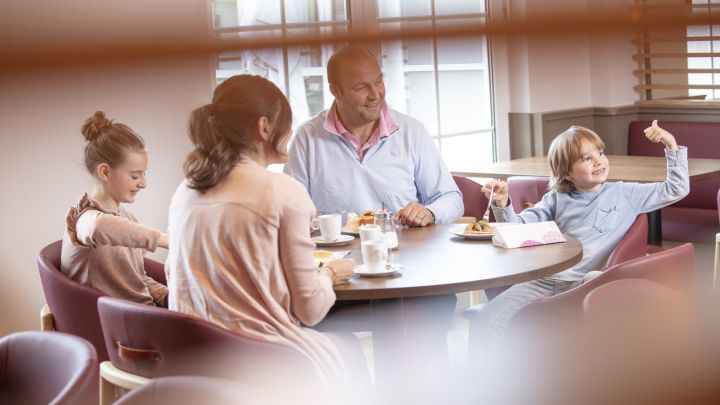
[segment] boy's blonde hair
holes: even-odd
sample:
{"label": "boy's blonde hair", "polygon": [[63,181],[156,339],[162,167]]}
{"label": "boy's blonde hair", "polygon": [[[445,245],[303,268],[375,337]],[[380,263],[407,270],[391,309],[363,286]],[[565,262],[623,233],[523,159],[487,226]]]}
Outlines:
{"label": "boy's blonde hair", "polygon": [[600,150],[605,150],[605,145],[601,138],[594,132],[587,128],[579,126],[572,126],[565,131],[557,136],[552,142],[549,149],[548,156],[549,164],[552,172],[549,183],[550,188],[554,188],[560,192],[569,193],[576,188],[571,182],[563,177],[569,175],[573,164],[582,157],[582,143],[585,139],[590,142]]}

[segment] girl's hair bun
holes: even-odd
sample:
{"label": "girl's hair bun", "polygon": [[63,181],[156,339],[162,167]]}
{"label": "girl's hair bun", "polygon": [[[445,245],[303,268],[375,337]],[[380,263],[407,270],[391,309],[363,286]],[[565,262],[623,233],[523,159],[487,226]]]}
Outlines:
{"label": "girl's hair bun", "polygon": [[106,128],[110,127],[112,123],[111,120],[107,119],[105,113],[102,111],[96,111],[95,114],[86,120],[81,129],[82,134],[88,142],[92,142],[100,136]]}

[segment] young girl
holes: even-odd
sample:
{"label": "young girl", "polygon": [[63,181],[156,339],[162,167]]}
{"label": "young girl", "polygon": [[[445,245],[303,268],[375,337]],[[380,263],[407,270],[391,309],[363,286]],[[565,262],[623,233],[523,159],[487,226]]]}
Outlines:
{"label": "young girl", "polygon": [[61,269],[64,274],[76,281],[100,290],[109,295],[141,303],[166,306],[167,288],[145,274],[143,256],[144,251],[153,251],[158,247],[168,248],[168,240],[165,234],[137,223],[136,218],[122,207],[120,203],[133,203],[137,193],[146,187],[145,176],[148,159],[143,140],[127,126],[107,119],[104,112],[98,111],[86,121],[81,130],[87,142],[85,149],[85,166],[96,182],[91,194],[84,194],[76,206],[70,208],[66,218],[67,223],[62,242]]}
{"label": "young girl", "polygon": [[[183,164],[187,179],[177,189],[171,201],[169,216],[170,249],[166,264],[171,294],[170,309],[198,316],[251,339],[276,343],[303,353],[315,365],[316,373],[328,382],[346,378],[346,363],[341,353],[344,341],[302,326],[311,326],[321,321],[335,301],[333,284],[345,282],[351,275],[354,261],[345,259],[330,261],[319,269],[313,259],[314,246],[309,231],[315,208],[303,186],[288,176],[267,171],[268,164],[287,162],[287,145],[291,132],[291,110],[286,98],[274,84],[258,76],[238,75],[226,80],[215,89],[212,103],[192,111],[189,124],[189,133],[194,149]],[[355,339],[355,355],[363,355]],[[271,379],[276,382],[280,376],[276,373]]]}
{"label": "young girl", "polygon": [[489,182],[482,190],[489,196],[492,187],[494,196],[491,205],[497,222],[526,222],[555,221],[561,231],[577,238],[583,244],[583,258],[577,265],[556,275],[524,283],[514,285],[491,301],[478,313],[470,327],[471,351],[493,339],[501,337],[511,317],[523,307],[536,300],[564,292],[581,283],[588,272],[596,270],[604,270],[610,254],[632,225],[637,215],[667,206],[685,197],[689,191],[689,182],[686,147],[677,147],[674,137],[657,125],[657,121],[653,121],[653,125],[645,130],[646,137],[653,142],[662,142],[665,146],[665,153],[667,161],[667,179],[663,182],[642,184],[636,183],[606,182],[610,168],[608,160],[604,153],[604,143],[598,135],[586,128],[574,126],[557,136],[550,146],[548,158],[551,169],[550,190],[534,208],[529,208],[516,215],[509,200],[507,184],[503,182]]}

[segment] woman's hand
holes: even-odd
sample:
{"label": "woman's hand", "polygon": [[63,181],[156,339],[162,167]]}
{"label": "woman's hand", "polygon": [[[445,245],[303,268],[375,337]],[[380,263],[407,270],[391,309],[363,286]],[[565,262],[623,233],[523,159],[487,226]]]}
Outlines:
{"label": "woman's hand", "polygon": [[677,145],[674,136],[665,130],[658,126],[657,120],[653,120],[652,125],[644,130],[646,138],[655,143],[662,142],[668,150],[677,150]]}
{"label": "woman's hand", "polygon": [[159,238],[158,239],[157,246],[163,248],[167,249],[169,245],[169,238],[167,234],[163,233],[161,233]]}
{"label": "woman's hand", "polygon": [[323,265],[322,269],[331,279],[334,285],[342,284],[348,281],[352,275],[353,269],[355,262],[353,259],[336,259],[330,261]]}
{"label": "woman's hand", "polygon": [[508,204],[508,187],[506,181],[489,181],[482,188],[483,193],[485,194],[486,198],[490,199],[492,193],[492,198],[495,203],[495,206],[505,208]]}

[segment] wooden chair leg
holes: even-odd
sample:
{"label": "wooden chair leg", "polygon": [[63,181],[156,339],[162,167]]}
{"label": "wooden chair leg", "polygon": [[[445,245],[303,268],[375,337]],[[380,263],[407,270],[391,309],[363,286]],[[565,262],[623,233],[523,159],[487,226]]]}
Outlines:
{"label": "wooden chair leg", "polygon": [[40,331],[54,331],[54,323],[52,314],[47,304],[46,304],[41,308],[40,315]]}
{"label": "wooden chair leg", "polygon": [[137,388],[150,382],[151,379],[123,371],[117,368],[109,361],[103,361],[100,365],[100,405],[112,404],[120,395],[116,395],[116,388],[125,390],[124,392]]}
{"label": "wooden chair leg", "polygon": [[476,290],[477,291],[471,291],[470,294],[470,304],[471,306],[479,304],[485,301],[484,297],[481,295],[485,293],[484,292]]}
{"label": "wooden chair leg", "polygon": [[99,382],[99,386],[100,402],[99,400],[100,405],[109,405],[113,403],[115,399],[115,386],[107,380],[100,373]]}

